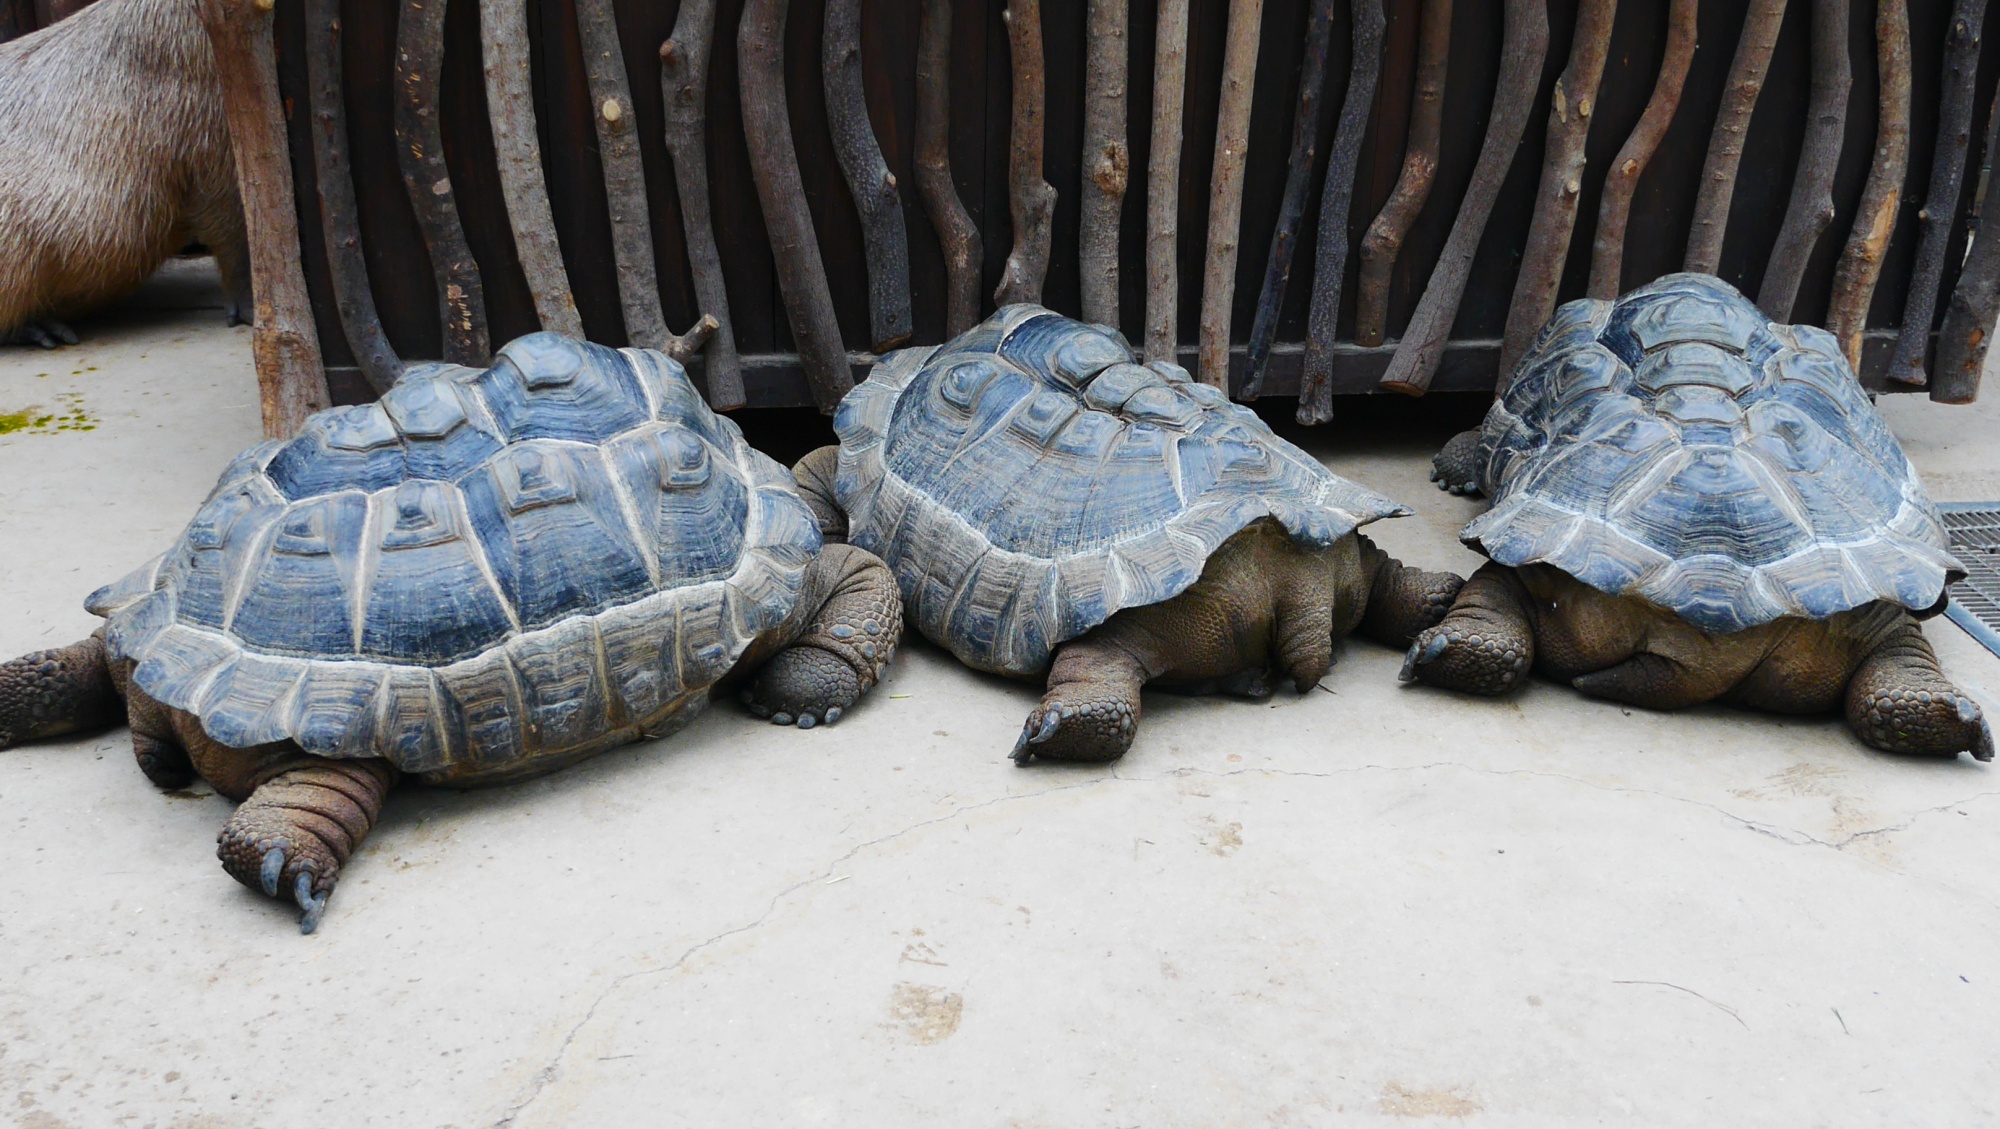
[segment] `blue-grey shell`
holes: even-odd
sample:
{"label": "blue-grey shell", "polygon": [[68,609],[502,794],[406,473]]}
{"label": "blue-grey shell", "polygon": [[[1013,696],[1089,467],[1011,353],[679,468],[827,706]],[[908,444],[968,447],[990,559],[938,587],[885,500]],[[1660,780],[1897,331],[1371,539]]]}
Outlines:
{"label": "blue-grey shell", "polygon": [[786,471],[748,446],[735,425],[710,412],[680,365],[656,351],[612,349],[539,333],[506,345],[488,370],[431,364],[412,369],[379,403],[317,412],[292,441],[263,443],[237,457],[171,551],[86,602],[107,620],[112,655],[136,661],[135,682],[159,702],[197,715],[209,736],[235,748],[288,739],[320,757],[385,756],[408,772],[492,775],[666,731],[693,713],[754,638],[789,614],[821,537]]}
{"label": "blue-grey shell", "polygon": [[854,543],[881,556],[895,573],[911,616],[923,633],[977,669],[1028,677],[1045,669],[1057,644],[1091,629],[1121,609],[1165,601],[1193,584],[1216,547],[1253,521],[1272,516],[1300,543],[1326,547],[1368,522],[1410,511],[1332,473],[1222,395],[1171,364],[1142,365],[1117,332],[1068,319],[1032,305],[1008,306],[948,344],[891,353],[845,398],[834,418],[841,444],[834,490]]}
{"label": "blue-grey shell", "polygon": [[1520,365],[1517,378],[1485,418],[1480,448],[1480,484],[1493,507],[1463,530],[1462,540],[1504,565],[1546,562],[1609,594],[1634,596],[1674,612],[1711,634],[1729,633],[1784,617],[1821,618],[1880,599],[1920,611],[1935,609],[1947,584],[1963,575],[1916,471],[1858,383],[1832,335],[1816,327],[1773,324],[1731,286],[1712,276],[1676,273],[1610,302],[1583,300],[1561,306]]}

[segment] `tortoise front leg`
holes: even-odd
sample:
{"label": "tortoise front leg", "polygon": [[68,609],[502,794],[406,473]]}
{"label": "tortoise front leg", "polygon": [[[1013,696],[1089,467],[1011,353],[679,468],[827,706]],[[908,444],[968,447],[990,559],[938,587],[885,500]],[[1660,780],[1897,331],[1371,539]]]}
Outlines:
{"label": "tortoise front leg", "polygon": [[0,750],[24,741],[113,726],[122,718],[123,706],[110,671],[103,640],[95,634],[70,646],[30,653],[0,665]]}
{"label": "tortoise front leg", "polygon": [[1440,623],[1449,613],[1466,581],[1454,573],[1429,571],[1410,567],[1380,550],[1369,538],[1357,534],[1364,566],[1373,572],[1365,609],[1358,630],[1367,637],[1390,647],[1407,648],[1417,634]]}
{"label": "tortoise front leg", "polygon": [[1894,753],[1949,756],[1969,750],[1976,760],[1991,761],[1994,755],[1994,738],[1979,706],[1944,675],[1916,620],[1907,617],[1864,660],[1848,684],[1844,713],[1854,733],[1870,746]]}
{"label": "tortoise front leg", "polygon": [[877,683],[895,651],[902,627],[902,603],[893,575],[877,556],[851,545],[828,544],[809,566],[799,605],[808,617],[801,634],[763,666],[744,698],[753,712],[776,723],[807,728],[836,721]]}
{"label": "tortoise front leg", "polygon": [[1528,594],[1512,569],[1488,562],[1464,584],[1446,617],[1436,626],[1420,632],[1412,642],[1399,678],[1471,693],[1497,695],[1515,688],[1534,662],[1534,636],[1527,608]]}
{"label": "tortoise front leg", "polygon": [[1116,627],[1121,622],[1115,618],[1105,626],[1061,646],[1055,654],[1042,701],[1029,715],[1010,757],[1021,766],[1037,759],[1094,762],[1117,760],[1130,748],[1141,713],[1141,689],[1152,673],[1150,664],[1126,644]]}
{"label": "tortoise front leg", "polygon": [[259,784],[237,809],[218,836],[218,855],[226,871],[239,881],[272,897],[289,898],[301,908],[301,933],[314,932],[343,865],[373,827],[385,797],[399,774],[388,761],[378,758],[339,760],[300,756]]}

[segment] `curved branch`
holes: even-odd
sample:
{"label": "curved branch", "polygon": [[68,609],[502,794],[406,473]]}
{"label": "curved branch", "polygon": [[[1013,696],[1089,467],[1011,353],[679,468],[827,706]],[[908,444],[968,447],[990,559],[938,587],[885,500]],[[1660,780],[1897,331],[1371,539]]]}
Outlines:
{"label": "curved branch", "polygon": [[480,0],[480,23],[486,95],[500,184],[517,252],[542,328],[577,338],[584,336],[555,229],[545,185],[533,96],[525,5],[516,0]]}
{"label": "curved branch", "polygon": [[897,347],[911,338],[912,326],[907,240],[901,201],[896,182],[885,161],[870,122],[863,84],[860,51],[860,0],[827,0],[822,45],[823,85],[832,140],[862,228],[869,285],[872,350],[880,353]]}
{"label": "curved branch", "polygon": [[807,208],[792,136],[783,77],[783,31],[790,0],[745,0],[737,37],[743,121],[753,176],[777,268],[777,278],[799,354],[821,412],[831,414],[852,384],[852,374],[835,315],[821,255]]}
{"label": "curved branch", "polygon": [[1188,0],[1159,0],[1157,21],[1154,93],[1148,175],[1147,230],[1147,293],[1144,353],[1149,362],[1178,363],[1177,303],[1178,295],[1177,247],[1178,181],[1182,151],[1188,21]]}
{"label": "curved branch", "polygon": [[1216,388],[1228,389],[1229,334],[1240,234],[1240,216],[1249,125],[1264,0],[1231,0],[1227,27],[1215,147],[1211,170],[1210,205],[1199,330],[1198,379]]}
{"label": "curved branch", "polygon": [[1798,291],[1809,258],[1835,214],[1831,188],[1840,157],[1851,76],[1848,48],[1848,0],[1816,0],[1812,16],[1812,76],[1807,128],[1788,207],[1760,285],[1758,303],[1766,316],[1777,322],[1790,322]]}
{"label": "curved branch", "polygon": [[341,73],[343,55],[338,0],[308,0],[305,16],[311,130],[323,237],[344,337],[363,376],[379,396],[394,385],[402,370],[402,363],[382,328],[361,248],[357,201],[350,163]]}
{"label": "curved branch", "polygon": [[1009,169],[1010,207],[1014,243],[995,294],[998,305],[1024,302],[1039,303],[1050,256],[1051,230],[1056,191],[1043,177],[1045,98],[1045,67],[1039,0],[1012,0],[1003,14],[1008,28],[1013,81]]}
{"label": "curved branch", "polygon": [[1935,374],[1930,386],[1930,398],[1935,402],[1954,404],[1972,403],[1977,397],[1986,355],[2000,310],[2000,206],[1991,169],[1996,148],[2000,148],[2000,93],[1996,93],[1989,115],[1985,144],[1987,170],[1976,212],[1979,221],[1970,250],[1948,304],[1938,342]]}
{"label": "curved branch", "polygon": [[432,264],[438,299],[444,361],[478,367],[486,364],[490,353],[480,271],[469,249],[459,217],[443,149],[438,107],[438,85],[442,68],[444,3],[433,0],[403,0],[396,36],[396,79],[398,94],[393,111],[398,164]]}
{"label": "curved branch", "polygon": [[650,349],[663,349],[671,335],[666,325],[660,297],[644,174],[638,147],[633,104],[611,0],[576,0],[576,13],[609,212],[613,249],[627,343]]}
{"label": "curved branch", "polygon": [[1473,174],[1445,247],[1399,345],[1380,381],[1381,388],[1421,396],[1429,388],[1457,312],[1478,245],[1530,116],[1548,46],[1547,12],[1540,0],[1507,0],[1501,60],[1488,127]]}
{"label": "curved branch", "polygon": [[1128,0],[1089,0],[1084,83],[1085,87],[1084,158],[1079,249],[1083,320],[1116,327],[1119,323],[1119,247],[1123,200],[1129,182],[1129,153],[1126,145]]}
{"label": "curved branch", "polygon": [[715,12],[715,0],[683,0],[671,36],[660,48],[665,143],[673,164],[688,257],[698,302],[716,324],[708,340],[704,377],[710,406],[720,410],[732,410],[745,404],[742,374],[713,225],[705,146],[707,77]]}
{"label": "curved branch", "polygon": [[1907,291],[1905,305],[1887,376],[1901,383],[1920,386],[1926,383],[1924,364],[1953,221],[1957,211],[1971,123],[1980,40],[1985,6],[1984,0],[1956,0],[1946,41],[1938,136],[1928,192],[1921,215],[1923,233]]}
{"label": "curved branch", "polygon": [[1308,192],[1321,113],[1321,97],[1334,12],[1333,0],[1313,0],[1309,15],[1288,173],[1246,354],[1246,371],[1239,398],[1254,399],[1261,395],[1264,372],[1275,336],[1296,248],[1297,237]]}
{"label": "curved branch", "polygon": [[1495,395],[1506,389],[1517,363],[1552,312],[1572,240],[1586,158],[1587,142],[1617,6],[1617,0],[1581,0],[1571,55],[1553,90],[1541,182],[1505,325]]}
{"label": "curved branch", "polygon": [[1781,26],[1787,0],[1751,0],[1712,134],[1693,215],[1685,259],[1686,271],[1714,274],[1718,268],[1738,168],[1748,128]]}
{"label": "curved branch", "polygon": [[1911,85],[1910,38],[1906,0],[1880,0],[1876,20],[1879,84],[1879,106],[1874,157],[1852,230],[1835,272],[1826,325],[1839,341],[1851,368],[1860,372],[1863,329],[1882,266],[1882,259],[1896,223],[1907,165]]}
{"label": "curved branch", "polygon": [[1370,117],[1379,73],[1384,21],[1381,0],[1352,0],[1353,48],[1348,87],[1324,182],[1314,281],[1296,420],[1304,424],[1318,424],[1331,420],[1332,347],[1335,340],[1348,251],[1349,214],[1360,149]]}
{"label": "curved branch", "polygon": [[1655,88],[1643,113],[1606,174],[1594,240],[1592,266],[1587,289],[1588,297],[1610,300],[1622,292],[1622,259],[1632,201],[1639,181],[1675,116],[1696,45],[1698,0],[1673,0],[1668,17],[1668,38]]}
{"label": "curved branch", "polygon": [[1399,178],[1391,194],[1361,242],[1355,335],[1358,345],[1381,346],[1385,331],[1389,283],[1401,246],[1428,199],[1436,173],[1441,130],[1442,104],[1449,55],[1453,0],[1424,0],[1419,34],[1414,97],[1410,114],[1406,153]]}
{"label": "curved branch", "polygon": [[984,244],[958,194],[949,161],[951,0],[923,0],[917,59],[917,110],[915,160],[919,194],[937,232],[944,258],[947,278],[946,334],[956,337],[979,321],[979,276]]}

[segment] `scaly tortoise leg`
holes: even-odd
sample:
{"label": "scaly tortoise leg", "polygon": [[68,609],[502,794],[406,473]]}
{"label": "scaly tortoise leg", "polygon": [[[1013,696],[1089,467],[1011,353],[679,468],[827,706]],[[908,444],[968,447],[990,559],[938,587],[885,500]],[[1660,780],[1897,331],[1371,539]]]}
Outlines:
{"label": "scaly tortoise leg", "polygon": [[1845,707],[1846,718],[1857,736],[1874,748],[1902,754],[1951,756],[1969,750],[1977,761],[1993,760],[1994,742],[1989,724],[1978,706],[1943,674],[1932,649],[1915,620],[1907,619],[1864,659],[1848,684]]}
{"label": "scaly tortoise leg", "polygon": [[1151,674],[1146,663],[1123,644],[1116,632],[1099,629],[1062,645],[1055,653],[1042,702],[1030,713],[1010,757],[1021,766],[1037,759],[1094,762],[1114,761],[1130,749],[1141,713],[1141,689]]}
{"label": "scaly tortoise leg", "polygon": [[801,635],[764,665],[743,697],[753,712],[776,723],[807,728],[836,721],[877,683],[894,654],[902,627],[902,602],[892,574],[875,555],[846,544],[828,544],[809,566],[801,606],[815,609]]}
{"label": "scaly tortoise leg", "polygon": [[121,719],[123,707],[108,665],[104,644],[99,636],[94,635],[66,647],[33,652],[0,665],[0,750],[17,743],[84,730],[112,727]]}
{"label": "scaly tortoise leg", "polygon": [[1420,632],[1443,622],[1467,581],[1453,573],[1430,571],[1410,567],[1383,552],[1366,536],[1359,537],[1365,567],[1373,567],[1373,577],[1367,602],[1358,630],[1365,636],[1387,646],[1406,649]]}
{"label": "scaly tortoise leg", "polygon": [[299,755],[262,782],[237,808],[218,836],[218,855],[226,871],[239,881],[272,897],[289,898],[301,908],[300,931],[311,934],[319,923],[342,866],[373,827],[385,797],[399,775],[388,761],[378,758],[334,760]]}
{"label": "scaly tortoise leg", "polygon": [[1433,469],[1430,478],[1442,490],[1459,495],[1475,495],[1480,494],[1478,464],[1481,430],[1476,428],[1455,435],[1433,458]]}
{"label": "scaly tortoise leg", "polygon": [[1399,677],[1404,682],[1415,680],[1443,688],[1488,695],[1499,695],[1517,687],[1534,662],[1534,637],[1527,607],[1528,595],[1511,569],[1488,562],[1464,584],[1446,617],[1436,626],[1420,632],[1412,642]]}

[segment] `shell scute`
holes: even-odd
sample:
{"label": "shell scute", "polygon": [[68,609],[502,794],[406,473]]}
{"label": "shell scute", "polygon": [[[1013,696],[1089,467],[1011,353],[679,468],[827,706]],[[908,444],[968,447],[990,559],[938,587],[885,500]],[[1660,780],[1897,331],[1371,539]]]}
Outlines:
{"label": "shell scute", "polygon": [[1926,611],[1962,571],[1946,550],[1941,524],[1909,461],[1856,382],[1829,333],[1772,324],[1729,285],[1708,276],[1672,275],[1610,303],[1582,301],[1561,308],[1487,418],[1481,439],[1480,482],[1494,506],[1464,529],[1461,539],[1505,565],[1549,563],[1604,591],[1653,601],[1712,633],[1728,633],[1784,616],[1820,618],[1879,599]]}

